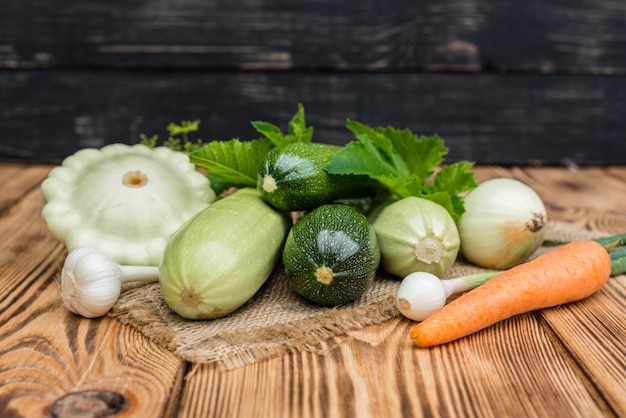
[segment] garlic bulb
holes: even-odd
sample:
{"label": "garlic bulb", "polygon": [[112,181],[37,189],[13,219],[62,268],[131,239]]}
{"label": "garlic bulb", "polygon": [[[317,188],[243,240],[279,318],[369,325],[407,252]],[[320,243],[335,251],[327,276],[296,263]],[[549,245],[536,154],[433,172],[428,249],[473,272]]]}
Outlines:
{"label": "garlic bulb", "polygon": [[547,213],[542,201],[535,191],[520,181],[507,178],[496,178],[485,181],[467,195],[464,201],[465,211],[457,221],[458,229],[461,240],[461,252],[471,262],[482,267],[494,269],[507,269],[524,261],[531,256],[542,243],[545,237],[545,226],[547,222]]}
{"label": "garlic bulb", "polygon": [[107,313],[119,298],[122,283],[133,281],[158,282],[158,266],[121,266],[99,249],[91,247],[80,247],[71,251],[66,258],[61,274],[60,293],[65,306],[72,312],[87,318],[93,318],[101,316]]}

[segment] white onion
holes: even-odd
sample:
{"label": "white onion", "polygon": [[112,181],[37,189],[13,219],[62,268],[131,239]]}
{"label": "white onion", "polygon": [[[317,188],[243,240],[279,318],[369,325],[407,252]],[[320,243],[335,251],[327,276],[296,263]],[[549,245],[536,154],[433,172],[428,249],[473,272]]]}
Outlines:
{"label": "white onion", "polygon": [[432,274],[427,272],[420,271],[411,273],[404,278],[401,283],[397,292],[395,302],[397,308],[404,317],[417,321],[422,321],[446,304],[448,298],[454,294],[468,291],[477,287],[496,276],[500,272],[494,271],[479,273],[443,280]]}
{"label": "white onion", "polygon": [[546,209],[541,199],[533,189],[518,180],[506,178],[495,178],[483,182],[465,197],[465,211],[457,223],[461,244],[461,252],[471,262],[482,267],[494,269],[506,269],[523,262],[531,256],[544,241],[547,218]]}

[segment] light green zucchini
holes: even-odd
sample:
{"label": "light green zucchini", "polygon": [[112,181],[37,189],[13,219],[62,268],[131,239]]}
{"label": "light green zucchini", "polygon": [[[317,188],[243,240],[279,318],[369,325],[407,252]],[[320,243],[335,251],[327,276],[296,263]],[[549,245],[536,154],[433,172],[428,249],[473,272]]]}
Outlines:
{"label": "light green zucchini", "polygon": [[182,317],[190,319],[211,319],[227,315],[245,304],[259,289],[271,274],[282,253],[282,248],[291,224],[290,220],[263,201],[258,191],[253,188],[245,188],[215,202],[192,218],[175,233],[167,243],[159,270],[159,281],[163,297],[169,306]]}

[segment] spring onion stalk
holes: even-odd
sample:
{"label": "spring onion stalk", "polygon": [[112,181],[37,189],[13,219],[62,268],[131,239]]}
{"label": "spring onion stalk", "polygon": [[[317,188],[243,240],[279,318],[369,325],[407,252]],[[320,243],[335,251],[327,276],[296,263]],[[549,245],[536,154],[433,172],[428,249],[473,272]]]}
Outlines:
{"label": "spring onion stalk", "polygon": [[[625,245],[626,245],[626,234],[617,234],[617,235],[595,238],[593,240],[604,246],[608,250]],[[568,241],[557,240],[551,239],[546,239],[543,243],[544,246],[554,246],[563,245],[568,243]]]}
{"label": "spring onion stalk", "polygon": [[611,245],[615,247],[625,245],[626,243],[626,234],[619,234],[611,236],[593,239],[597,242],[606,247]]}
{"label": "spring onion stalk", "polygon": [[626,248],[623,247],[619,249],[610,252],[611,262],[611,276],[615,276],[621,274],[626,273]]}
{"label": "spring onion stalk", "polygon": [[121,292],[122,283],[133,282],[158,282],[158,266],[128,266],[120,265],[98,248],[90,247],[80,247],[71,251],[66,258],[61,274],[60,283],[60,292],[63,302],[69,311],[87,318],[95,318],[105,315],[117,301]]}

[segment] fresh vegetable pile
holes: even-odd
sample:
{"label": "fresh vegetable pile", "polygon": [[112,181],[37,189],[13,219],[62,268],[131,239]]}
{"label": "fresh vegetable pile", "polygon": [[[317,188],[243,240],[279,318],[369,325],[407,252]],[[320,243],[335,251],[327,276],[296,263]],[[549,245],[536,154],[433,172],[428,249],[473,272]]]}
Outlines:
{"label": "fresh vegetable pile", "polygon": [[[158,282],[164,300],[174,312],[186,319],[217,319],[241,308],[252,298],[281,263],[296,296],[313,305],[332,307],[353,303],[367,291],[380,268],[401,279],[395,305],[405,317],[419,322],[410,335],[418,346],[425,347],[452,341],[516,314],[579,300],[594,293],[613,275],[625,272],[626,252],[623,236],[566,244],[529,262],[544,240],[548,215],[540,198],[532,189],[517,180],[500,178],[477,184],[469,161],[443,164],[448,150],[439,136],[419,136],[406,129],[367,126],[352,120],[345,125],[355,138],[343,146],[313,142],[313,128],[306,126],[302,104],[284,131],[269,122],[252,121],[261,138],[243,141],[238,139],[191,142],[189,134],[198,130],[199,121],[168,125],[169,139],[157,147],[158,137],[143,137],[140,145],[113,144],[98,150],[86,148],[67,158],[41,185],[46,204],[41,212],[52,234],[70,250],[61,274],[60,295],[69,311],[91,319],[106,314],[120,295],[122,283],[133,281]],[[459,257],[488,271],[454,279],[440,279]],[[447,305],[448,298],[457,292],[464,294]]]}

